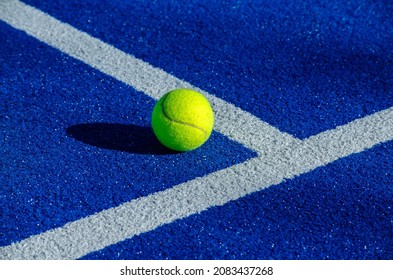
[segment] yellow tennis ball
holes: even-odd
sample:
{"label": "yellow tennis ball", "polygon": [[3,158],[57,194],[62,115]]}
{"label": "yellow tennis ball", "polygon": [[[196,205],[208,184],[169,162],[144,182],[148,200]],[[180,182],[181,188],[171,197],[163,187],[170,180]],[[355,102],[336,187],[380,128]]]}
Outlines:
{"label": "yellow tennis ball", "polygon": [[214,125],[214,114],[211,106],[209,102],[202,94],[190,89],[175,89],[165,94],[156,104],[152,113],[152,125],[154,133],[160,142],[165,146],[173,150],[180,151],[188,151],[196,149],[206,142],[210,136]]}

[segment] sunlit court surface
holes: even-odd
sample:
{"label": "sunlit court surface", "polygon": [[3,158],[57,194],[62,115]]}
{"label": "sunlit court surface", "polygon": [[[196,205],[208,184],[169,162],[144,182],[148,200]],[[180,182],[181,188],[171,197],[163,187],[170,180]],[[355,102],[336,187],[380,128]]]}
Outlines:
{"label": "sunlit court surface", "polygon": [[[0,0],[0,260],[7,260],[384,260],[393,260],[393,2],[388,0],[329,1],[293,0],[267,1],[216,1],[204,0],[188,1],[52,0]],[[210,138],[199,148],[185,152],[173,151],[159,142],[151,127],[152,111],[157,101],[168,91],[182,88],[195,90],[207,98],[214,112],[214,127]]]}

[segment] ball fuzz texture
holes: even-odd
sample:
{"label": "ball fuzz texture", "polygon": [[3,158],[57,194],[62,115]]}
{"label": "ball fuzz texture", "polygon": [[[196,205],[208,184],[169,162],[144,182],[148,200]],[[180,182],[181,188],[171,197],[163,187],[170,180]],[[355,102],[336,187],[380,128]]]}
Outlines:
{"label": "ball fuzz texture", "polygon": [[214,114],[211,106],[209,102],[202,94],[190,89],[176,89],[165,94],[156,104],[152,113],[152,125],[154,133],[160,142],[165,146],[173,150],[180,151],[188,151],[196,149],[206,142],[211,135],[214,123]]}

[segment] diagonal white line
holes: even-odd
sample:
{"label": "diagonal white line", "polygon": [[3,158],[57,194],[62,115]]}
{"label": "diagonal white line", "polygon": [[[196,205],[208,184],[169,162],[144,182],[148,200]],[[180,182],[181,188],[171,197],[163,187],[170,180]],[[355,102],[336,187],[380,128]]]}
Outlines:
{"label": "diagonal white line", "polygon": [[[192,88],[202,93],[211,101],[215,114],[215,130],[257,152],[264,152],[272,147],[272,142],[287,145],[295,141],[301,141],[285,133],[284,133],[235,106],[167,73],[160,69],[153,66],[91,36],[38,10],[19,1],[7,1],[0,4],[0,19],[17,29],[21,30],[47,44],[125,83],[155,99],[159,99],[164,93],[175,88]],[[249,137],[250,133],[255,137]]]}
{"label": "diagonal white line", "polygon": [[[393,107],[329,131],[324,132],[303,141],[299,140],[281,132],[251,115],[213,96],[208,95],[218,110],[218,130],[233,139],[260,152],[260,156],[243,163],[210,174],[202,178],[198,178],[158,193],[143,197],[79,220],[10,245],[0,248],[0,259],[74,259],[134,236],[154,229],[160,226],[205,210],[213,206],[218,206],[307,172],[353,153],[358,153],[384,142],[393,140]],[[157,99],[161,91],[183,86],[192,87],[186,83],[170,75],[81,32],[37,10],[18,1],[0,2],[0,18],[15,28],[23,30],[34,37],[71,55]],[[128,77],[130,71],[139,72],[134,74],[140,74],[136,80]],[[108,55],[119,59],[112,61],[107,59]],[[88,55],[90,49],[96,50],[93,56]]]}
{"label": "diagonal white line", "polygon": [[[319,155],[318,161],[323,165],[354,153],[358,153],[370,148],[379,143],[383,143],[392,140],[393,134],[393,107],[390,108],[354,121],[344,126],[340,126],[333,130],[326,131],[311,137],[303,141],[303,147],[309,152],[303,152],[304,156],[307,153],[310,161],[317,157],[314,155]],[[323,153],[323,151],[328,151],[328,153]]]}
{"label": "diagonal white line", "polygon": [[[393,140],[393,106],[391,108],[366,117],[329,131],[324,132],[294,145],[272,153],[268,156],[255,158],[243,163],[210,174],[202,178],[198,178],[163,191],[125,203],[117,207],[109,209],[38,235],[30,237],[20,242],[0,248],[0,259],[74,259],[79,258],[91,252],[96,251],[139,234],[153,230],[160,226],[205,210],[214,206],[219,206],[270,186],[281,183],[286,179],[290,179],[351,154],[358,153],[384,142]],[[325,150],[328,144],[330,150]]]}

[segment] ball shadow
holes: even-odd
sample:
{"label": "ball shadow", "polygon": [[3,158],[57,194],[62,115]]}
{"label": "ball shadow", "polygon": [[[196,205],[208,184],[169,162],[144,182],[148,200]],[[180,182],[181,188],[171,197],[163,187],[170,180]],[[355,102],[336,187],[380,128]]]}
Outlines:
{"label": "ball shadow", "polygon": [[70,126],[66,131],[67,135],[76,139],[77,140],[87,144],[101,148],[137,154],[163,155],[170,154],[176,154],[177,152],[164,147],[157,139],[151,127],[145,127],[136,125],[132,125],[104,123],[84,123]]}

